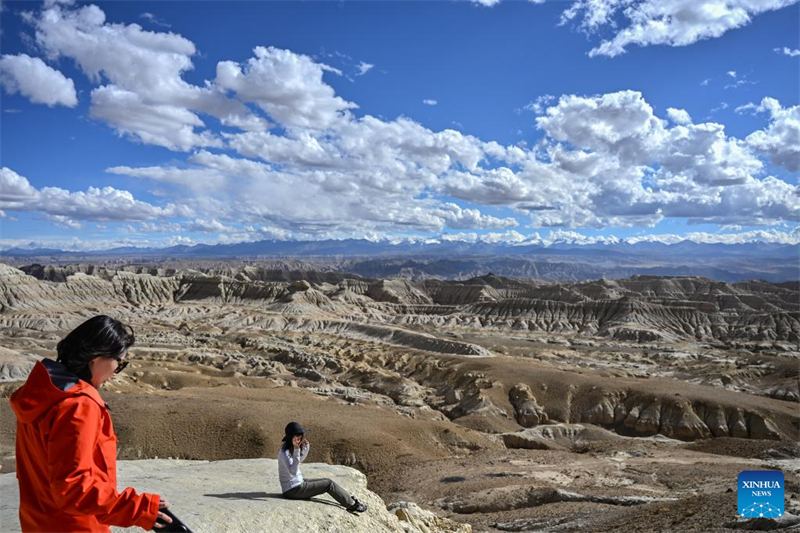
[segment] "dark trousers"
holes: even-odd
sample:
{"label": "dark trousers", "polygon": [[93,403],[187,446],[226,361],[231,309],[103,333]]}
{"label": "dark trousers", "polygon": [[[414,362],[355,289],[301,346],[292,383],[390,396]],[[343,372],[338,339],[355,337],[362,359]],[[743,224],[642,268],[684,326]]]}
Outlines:
{"label": "dark trousers", "polygon": [[332,496],[337,502],[345,507],[351,507],[355,502],[349,493],[336,483],[330,479],[314,479],[305,481],[301,484],[283,493],[283,497],[290,499],[302,500],[309,499],[315,496],[326,493]]}

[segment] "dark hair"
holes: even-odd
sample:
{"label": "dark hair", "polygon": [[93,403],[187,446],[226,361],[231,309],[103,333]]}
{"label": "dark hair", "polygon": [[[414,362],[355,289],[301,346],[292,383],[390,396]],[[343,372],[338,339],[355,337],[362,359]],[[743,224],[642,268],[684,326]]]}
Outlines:
{"label": "dark hair", "polygon": [[100,356],[111,357],[121,356],[134,344],[135,340],[133,329],[119,321],[104,315],[99,315],[87,320],[73,330],[57,344],[57,361],[65,365],[67,369],[85,381],[91,382],[91,373],[88,362]]}
{"label": "dark hair", "polygon": [[286,440],[284,440],[282,446],[282,450],[284,450],[288,451],[290,455],[294,453],[294,446],[291,438]]}
{"label": "dark hair", "polygon": [[290,422],[285,428],[285,435],[283,439],[282,449],[289,451],[290,455],[294,453],[293,437],[299,435],[305,435],[306,429],[302,427],[299,423],[295,422]]}

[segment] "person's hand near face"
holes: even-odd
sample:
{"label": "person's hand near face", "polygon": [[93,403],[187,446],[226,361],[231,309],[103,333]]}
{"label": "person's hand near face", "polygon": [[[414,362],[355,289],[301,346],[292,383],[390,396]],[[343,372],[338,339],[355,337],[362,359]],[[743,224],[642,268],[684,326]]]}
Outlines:
{"label": "person's hand near face", "polygon": [[293,437],[292,441],[294,448],[299,449],[305,448],[308,446],[308,442],[305,438],[304,435],[297,435]]}

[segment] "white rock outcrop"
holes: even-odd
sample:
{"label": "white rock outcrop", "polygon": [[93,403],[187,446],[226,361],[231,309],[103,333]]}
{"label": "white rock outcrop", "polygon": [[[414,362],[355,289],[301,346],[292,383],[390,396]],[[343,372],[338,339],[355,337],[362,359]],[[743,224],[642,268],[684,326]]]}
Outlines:
{"label": "white rock outcrop", "polygon": [[[282,533],[297,531],[307,533],[440,533],[446,531],[460,531],[451,527],[459,525],[445,519],[441,522],[417,512],[396,514],[389,511],[381,498],[367,489],[367,478],[359,471],[348,467],[314,463],[302,465],[306,479],[331,478],[369,506],[367,513],[355,515],[348,512],[327,495],[315,497],[313,501],[283,500],[277,478],[277,461],[272,459],[248,459],[211,462],[164,459],[147,460],[118,462],[119,488],[132,486],[138,491],[158,493],[171,503],[171,509],[196,533]],[[0,474],[0,528],[5,533],[20,532],[18,516],[19,495],[15,473]],[[138,528],[115,528],[114,533],[143,531]],[[401,521],[404,516],[416,516],[415,523]],[[425,525],[424,532],[417,527]]]}

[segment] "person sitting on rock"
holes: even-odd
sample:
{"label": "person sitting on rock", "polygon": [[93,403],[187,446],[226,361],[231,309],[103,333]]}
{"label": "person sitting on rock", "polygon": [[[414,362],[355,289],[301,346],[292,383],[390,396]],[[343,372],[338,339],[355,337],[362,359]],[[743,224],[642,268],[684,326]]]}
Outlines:
{"label": "person sitting on rock", "polygon": [[133,329],[108,316],[94,316],[75,329],[57,344],[58,361],[45,358],[34,366],[25,384],[12,394],[10,402],[17,419],[16,446],[17,475],[20,495],[19,517],[22,533],[57,531],[111,533],[109,526],[137,526],[147,530],[165,526],[156,524],[156,519],[168,523],[173,520],[161,511],[169,506],[158,494],[138,494],[130,487],[118,493],[116,475],[117,443],[108,408],[98,391],[102,384],[127,366],[127,351],[134,342]]}
{"label": "person sitting on rock", "polygon": [[349,512],[363,512],[367,511],[367,506],[353,497],[339,485],[330,479],[321,479],[305,480],[300,470],[300,463],[304,461],[308,454],[310,445],[305,437],[306,431],[298,422],[290,422],[285,428],[285,435],[278,456],[279,479],[284,499],[307,500],[315,496],[326,493],[330,495]]}

